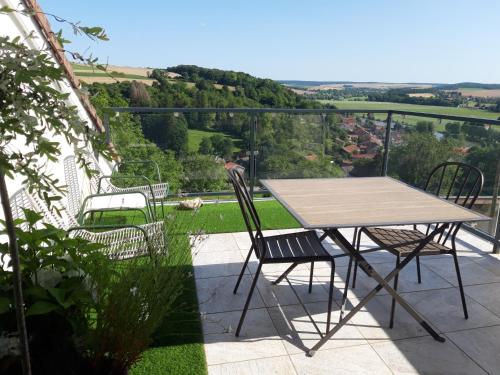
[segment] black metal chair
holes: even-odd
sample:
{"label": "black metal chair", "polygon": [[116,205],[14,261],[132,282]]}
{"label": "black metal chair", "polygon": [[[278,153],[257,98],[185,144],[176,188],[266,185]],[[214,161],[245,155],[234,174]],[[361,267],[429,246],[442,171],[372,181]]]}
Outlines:
{"label": "black metal chair", "polygon": [[[322,245],[315,231],[306,231],[282,235],[264,236],[261,229],[261,222],[246,185],[241,171],[236,168],[228,170],[229,176],[237,197],[244,221],[250,237],[252,244],[234,289],[233,293],[236,294],[243,275],[253,251],[259,262],[235,335],[239,335],[263,264],[275,263],[291,263],[290,267],[272,284],[278,284],[284,279],[293,287],[286,276],[299,264],[321,261],[331,262],[331,277],[330,281],[327,320],[326,332],[330,331],[331,309],[333,297],[333,286],[335,267],[334,259]],[[306,308],[299,299],[306,312],[321,336],[322,334]],[[309,281],[309,293],[311,292],[312,282],[312,276]]]}
{"label": "black metal chair", "polygon": [[[431,172],[425,184],[424,190],[435,195],[467,208],[471,208],[482,190],[484,179],[482,172],[477,168],[461,162],[445,162],[435,167]],[[364,232],[379,248],[367,250],[361,252],[369,252],[379,250],[387,250],[396,256],[396,266],[400,263],[401,258],[406,256],[414,250],[416,242],[420,241],[428,235],[432,225],[427,225],[426,233],[421,233],[415,224],[413,230],[366,227],[359,229],[357,237],[356,248],[359,252],[361,236]],[[434,255],[449,254],[453,256],[465,319],[468,319],[468,315],[461,276],[457,257],[455,240],[458,232],[463,223],[450,223],[449,227],[437,238],[427,244],[416,258],[417,270],[417,281],[421,284],[421,277],[419,257]],[[390,329],[394,324],[395,299],[392,299],[390,322]],[[357,264],[355,264],[353,279],[353,289],[355,286]],[[398,275],[394,279],[394,289],[397,290],[398,282]],[[449,239],[451,248],[446,245]]]}

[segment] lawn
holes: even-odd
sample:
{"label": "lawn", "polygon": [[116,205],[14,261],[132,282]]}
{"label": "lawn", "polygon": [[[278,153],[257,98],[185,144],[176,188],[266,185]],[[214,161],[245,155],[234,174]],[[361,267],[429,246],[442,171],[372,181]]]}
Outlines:
{"label": "lawn", "polygon": [[[419,105],[400,103],[380,102],[358,101],[343,101],[321,100],[319,102],[333,104],[340,109],[365,109],[369,110],[374,109],[387,110],[389,109],[407,111],[411,111],[449,115],[479,117],[491,119],[496,119],[500,117],[500,113],[486,111],[478,109],[435,106]],[[445,123],[452,120],[444,120],[441,122],[437,119],[433,119],[422,117],[417,117],[407,116],[404,118],[400,115],[394,115],[392,119],[399,121],[403,121],[407,124],[414,125],[419,121],[433,121],[436,126],[436,130],[440,131],[444,131]],[[387,114],[374,114],[376,119],[384,120],[387,118]]]}
{"label": "lawn", "polygon": [[[130,375],[152,375],[175,374],[198,375],[207,373],[201,324],[199,316],[194,276],[191,264],[185,264],[186,270],[190,276],[184,291],[178,302],[179,309],[173,314],[167,316],[155,335],[150,349],[146,351],[141,359],[130,371]],[[241,232],[246,230],[239,206],[235,201],[230,203],[214,203],[206,204],[196,211],[179,210],[174,206],[166,206],[166,212],[167,220],[173,220],[188,224],[190,233],[208,233]],[[300,228],[299,224],[279,202],[272,200],[256,201],[255,205],[261,218],[263,229],[275,229]],[[141,220],[137,214],[113,212],[101,219],[103,224],[119,223],[140,224]]]}
{"label": "lawn", "polygon": [[223,133],[219,132],[205,131],[192,129],[188,129],[188,149],[193,152],[197,152],[200,144],[203,138],[207,138],[212,136],[216,134],[221,134],[226,137],[228,137],[232,139],[235,145],[233,151],[236,152],[240,150],[240,148],[236,146],[241,143],[241,139],[229,137],[229,136]]}
{"label": "lawn", "polygon": [[[209,234],[219,233],[242,232],[246,230],[245,224],[242,217],[239,206],[236,202],[228,203],[211,203],[203,205],[198,211],[185,210],[181,210],[174,206],[166,206],[166,215],[174,215],[177,219],[185,222],[190,221],[189,230],[193,233],[197,233],[201,232]],[[297,228],[301,226],[278,201],[272,200],[255,201],[255,205],[259,213],[262,223],[262,229],[278,229]],[[132,212],[128,213],[112,212],[102,219],[102,224],[140,224],[144,218]],[[159,215],[161,215],[161,210],[157,209]]]}

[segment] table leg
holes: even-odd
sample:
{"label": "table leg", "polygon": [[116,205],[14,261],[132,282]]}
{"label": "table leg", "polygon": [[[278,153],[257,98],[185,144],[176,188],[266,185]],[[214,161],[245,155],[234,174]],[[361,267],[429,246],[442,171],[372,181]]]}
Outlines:
{"label": "table leg", "polygon": [[391,296],[437,341],[443,342],[446,340],[436,332],[411,305],[402,298],[389,284],[389,283],[426,245],[429,242],[438,234],[443,232],[447,228],[448,224],[444,224],[438,227],[422,240],[410,254],[391,272],[384,278],[377,273],[373,268],[355,249],[342,235],[337,229],[332,229],[328,230],[328,235],[346,252],[352,255],[354,259],[358,262],[359,267],[369,276],[374,278],[379,284],[364,297],[342,320],[306,353],[312,357],[318,349],[337,332],[378,293],[382,289],[386,289]]}

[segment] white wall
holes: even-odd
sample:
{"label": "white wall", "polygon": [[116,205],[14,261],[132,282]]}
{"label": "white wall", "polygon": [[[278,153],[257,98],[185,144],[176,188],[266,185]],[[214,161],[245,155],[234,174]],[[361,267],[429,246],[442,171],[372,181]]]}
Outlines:
{"label": "white wall", "polygon": [[[12,37],[20,36],[23,40],[30,32],[34,32],[35,38],[26,39],[25,43],[31,48],[36,49],[46,49],[47,45],[43,36],[35,21],[30,17],[15,12],[10,14],[0,14],[0,35]],[[53,139],[58,141],[60,144],[61,155],[57,163],[51,163],[47,165],[45,172],[52,174],[61,181],[65,181],[64,176],[63,161],[66,156],[73,154],[73,148],[62,138],[53,137]],[[71,85],[69,81],[65,80],[58,88],[61,91],[70,94],[69,103],[76,106],[80,116],[83,120],[88,122],[90,126],[94,126],[91,120]],[[22,177],[7,181],[10,196],[22,187]],[[88,181],[82,170],[79,177],[82,193],[88,194],[89,188]],[[0,7],[4,6],[8,6],[15,9],[21,6],[18,0],[0,0]],[[27,149],[22,139],[19,139],[9,145],[12,149],[23,150]],[[101,157],[100,161],[104,170],[110,171],[110,164]]]}

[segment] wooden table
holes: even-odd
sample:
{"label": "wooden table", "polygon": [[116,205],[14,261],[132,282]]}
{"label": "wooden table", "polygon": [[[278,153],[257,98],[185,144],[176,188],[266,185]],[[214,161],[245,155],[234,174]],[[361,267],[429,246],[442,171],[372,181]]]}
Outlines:
{"label": "wooden table", "polygon": [[[437,235],[442,234],[451,223],[468,222],[489,220],[490,218],[462,207],[391,178],[387,177],[368,177],[362,178],[289,179],[261,180],[262,185],[307,229],[321,229],[325,231],[323,238],[328,236],[337,243],[344,252],[355,260],[363,271],[378,282],[377,286],[369,293],[326,335],[307,353],[311,356],[381,290],[386,290],[437,341],[444,342],[444,338],[437,333],[410,304],[405,301],[388,283]],[[436,224],[433,230],[420,242],[415,244],[415,249],[392,271],[385,278],[380,276],[364,258],[340,232],[338,228],[398,225],[407,224]]]}

